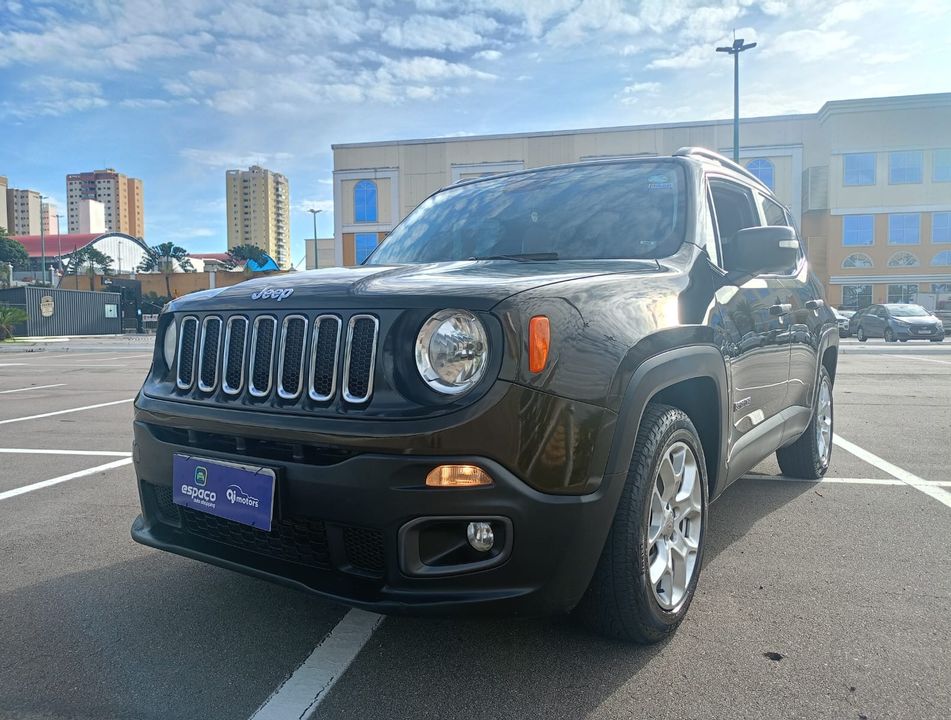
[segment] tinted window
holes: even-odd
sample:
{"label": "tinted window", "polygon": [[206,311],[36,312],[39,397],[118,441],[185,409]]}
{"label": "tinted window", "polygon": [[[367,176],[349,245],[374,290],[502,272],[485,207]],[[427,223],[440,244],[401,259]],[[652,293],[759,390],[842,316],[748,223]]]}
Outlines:
{"label": "tinted window", "polygon": [[547,169],[487,179],[441,191],[423,202],[389,236],[370,260],[370,264],[396,264],[453,261],[504,255],[535,254],[559,259],[652,258],[672,255],[683,241],[685,232],[685,186],[683,169],[676,163],[644,161]]}
{"label": "tinted window", "polygon": [[875,185],[875,153],[855,153],[843,155],[843,184],[848,186],[861,185]]}
{"label": "tinted window", "polygon": [[843,215],[843,246],[869,246],[874,244],[874,219],[872,215]]}
{"label": "tinted window", "polygon": [[926,317],[930,315],[924,308],[918,305],[912,305],[887,305],[886,307],[890,315],[897,317]]}
{"label": "tinted window", "polygon": [[922,183],[922,173],[923,155],[921,151],[898,151],[889,154],[889,183],[894,184]]}
{"label": "tinted window", "polygon": [[786,215],[782,207],[768,198],[762,197],[761,202],[767,226],[783,226],[788,225]]}

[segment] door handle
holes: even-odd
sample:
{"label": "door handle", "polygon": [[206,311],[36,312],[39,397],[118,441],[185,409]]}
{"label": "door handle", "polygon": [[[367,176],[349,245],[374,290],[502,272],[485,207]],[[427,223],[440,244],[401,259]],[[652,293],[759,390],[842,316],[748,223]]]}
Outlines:
{"label": "door handle", "polygon": [[777,304],[770,306],[769,311],[771,315],[775,316],[779,316],[784,315],[790,313],[792,309],[792,305],[787,303],[783,303],[781,304]]}
{"label": "door handle", "polygon": [[806,309],[816,310],[824,306],[825,304],[824,300],[820,299],[814,299],[806,302],[805,305]]}

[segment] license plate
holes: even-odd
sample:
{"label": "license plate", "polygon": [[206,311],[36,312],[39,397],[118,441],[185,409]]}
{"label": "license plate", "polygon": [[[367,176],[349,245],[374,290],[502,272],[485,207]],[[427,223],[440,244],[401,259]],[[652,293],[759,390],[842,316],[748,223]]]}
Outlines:
{"label": "license plate", "polygon": [[275,471],[269,468],[226,462],[181,454],[175,454],[173,461],[173,502],[179,505],[270,532],[272,519],[275,482]]}
{"label": "license plate", "polygon": [[931,333],[931,329],[929,328],[917,328],[916,331],[920,334],[929,334]]}

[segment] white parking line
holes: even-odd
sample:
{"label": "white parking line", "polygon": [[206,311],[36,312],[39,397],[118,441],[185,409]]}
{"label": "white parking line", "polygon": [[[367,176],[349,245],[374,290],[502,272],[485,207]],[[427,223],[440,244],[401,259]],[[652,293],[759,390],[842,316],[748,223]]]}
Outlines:
{"label": "white parking line", "polygon": [[8,419],[4,420],[0,420],[0,425],[37,419],[55,416],[115,405],[132,402],[134,398],[127,398],[127,399],[73,408],[34,415]]}
{"label": "white parking line", "polygon": [[841,448],[899,480],[951,508],[951,493],[938,487],[934,482],[927,481],[895,465],[848,441],[836,434],[833,438],[833,442]]}
{"label": "white parking line", "polygon": [[905,358],[922,361],[942,364],[951,365],[951,362],[948,361],[935,359],[909,355],[903,355],[902,358]]}
{"label": "white parking line", "polygon": [[129,457],[133,454],[131,452],[109,451],[70,450],[50,449],[36,449],[14,448],[0,448],[0,454],[27,454],[50,455],[84,456],[103,457]]}
{"label": "white parking line", "polygon": [[124,466],[132,463],[132,457],[127,457],[122,459],[87,469],[39,482],[0,493],[0,501],[71,480],[91,475],[108,470]]}
{"label": "white parking line", "polygon": [[[766,481],[780,481],[801,483],[824,484],[855,484],[895,486],[903,486],[908,485],[904,481],[892,478],[848,478],[824,477],[819,480],[811,480],[793,477],[761,475],[747,475],[743,479]],[[936,487],[951,487],[951,481],[929,481],[921,480],[922,483]]]}
{"label": "white parking line", "polygon": [[250,720],[306,720],[313,717],[317,707],[369,639],[381,620],[382,616],[356,609],[351,609],[302,664],[260,707],[252,716]]}
{"label": "white parking line", "polygon": [[33,386],[22,388],[0,391],[0,394],[8,394],[28,391],[32,390],[36,390],[60,387],[67,385],[64,383],[59,384],[53,384],[47,385]]}

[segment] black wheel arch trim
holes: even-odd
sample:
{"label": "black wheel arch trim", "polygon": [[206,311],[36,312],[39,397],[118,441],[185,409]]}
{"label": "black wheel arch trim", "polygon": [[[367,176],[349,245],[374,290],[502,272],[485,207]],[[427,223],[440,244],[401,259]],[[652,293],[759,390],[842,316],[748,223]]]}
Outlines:
{"label": "black wheel arch trim", "polygon": [[693,345],[663,351],[644,360],[630,377],[619,408],[615,431],[605,470],[607,476],[624,476],[629,468],[639,427],[645,410],[650,401],[665,389],[689,380],[707,379],[713,382],[718,400],[716,411],[717,435],[713,453],[709,453],[707,444],[701,440],[706,458],[710,485],[708,496],[711,501],[722,489],[719,480],[726,477],[726,467],[730,392],[725,363],[720,349],[712,345]]}

